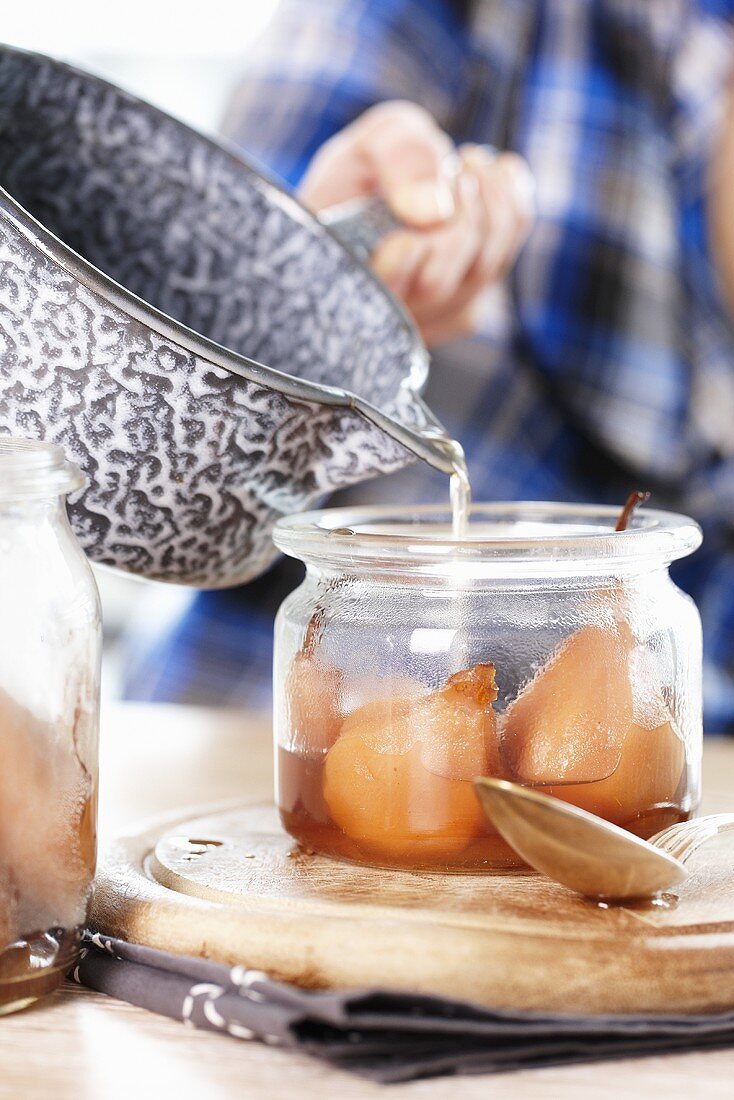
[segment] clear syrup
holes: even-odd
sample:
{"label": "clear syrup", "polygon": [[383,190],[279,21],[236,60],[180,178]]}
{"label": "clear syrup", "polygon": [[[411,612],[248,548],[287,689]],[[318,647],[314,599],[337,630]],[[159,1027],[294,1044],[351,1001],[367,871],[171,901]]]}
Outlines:
{"label": "clear syrup", "polygon": [[470,483],[465,459],[462,450],[460,461],[456,462],[453,472],[450,477],[450,500],[452,515],[452,534],[454,539],[459,540],[465,538],[468,532],[468,525],[472,499]]}
{"label": "clear syrup", "polygon": [[448,459],[451,467],[450,482],[450,502],[452,517],[452,536],[456,541],[467,537],[472,497],[469,474],[464,451],[459,442],[429,429],[424,434],[440,447]]}

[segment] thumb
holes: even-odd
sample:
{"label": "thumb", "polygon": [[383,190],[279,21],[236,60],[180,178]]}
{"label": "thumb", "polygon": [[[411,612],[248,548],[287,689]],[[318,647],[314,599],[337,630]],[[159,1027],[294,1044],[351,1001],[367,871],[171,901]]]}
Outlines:
{"label": "thumb", "polygon": [[374,181],[374,186],[400,220],[415,228],[424,228],[443,223],[453,215],[455,209],[453,187],[458,165],[452,142],[425,110],[412,103],[397,102],[382,105],[363,117],[363,126],[358,136],[358,151]]}
{"label": "thumb", "polygon": [[451,141],[440,129],[428,112],[414,104],[406,102],[388,102],[368,110],[356,121],[324,144],[313,159],[300,188],[300,195],[305,204],[317,211],[352,198],[380,193],[397,217],[409,226],[421,228],[439,224],[451,217],[454,211],[453,184],[457,163]]}

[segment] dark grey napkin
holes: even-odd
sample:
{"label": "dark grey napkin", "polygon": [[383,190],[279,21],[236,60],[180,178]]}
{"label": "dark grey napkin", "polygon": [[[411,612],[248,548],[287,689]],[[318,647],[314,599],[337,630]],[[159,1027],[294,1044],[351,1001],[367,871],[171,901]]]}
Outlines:
{"label": "dark grey napkin", "polygon": [[489,1010],[469,1003],[388,991],[366,990],[311,992],[269,978],[261,972],[172,954],[91,933],[85,936],[83,957],[69,975],[79,984],[196,1027],[300,1050],[379,1082],[391,1083],[444,1074],[475,1074],[734,1045],[734,1013],[700,1016],[602,1016],[588,1017]]}

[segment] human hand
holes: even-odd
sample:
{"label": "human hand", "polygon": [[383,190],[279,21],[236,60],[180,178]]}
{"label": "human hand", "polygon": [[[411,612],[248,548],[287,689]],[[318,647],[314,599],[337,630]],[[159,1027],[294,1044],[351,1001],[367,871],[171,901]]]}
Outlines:
{"label": "human hand", "polygon": [[301,186],[301,197],[315,212],[356,197],[379,193],[405,226],[381,241],[371,259],[374,270],[410,310],[428,345],[472,332],[476,326],[477,305],[485,288],[502,277],[512,264],[529,231],[533,217],[533,179],[523,158],[511,153],[495,155],[482,146],[466,145],[457,151],[426,110],[407,102],[390,102],[371,109],[329,141],[316,154]]}

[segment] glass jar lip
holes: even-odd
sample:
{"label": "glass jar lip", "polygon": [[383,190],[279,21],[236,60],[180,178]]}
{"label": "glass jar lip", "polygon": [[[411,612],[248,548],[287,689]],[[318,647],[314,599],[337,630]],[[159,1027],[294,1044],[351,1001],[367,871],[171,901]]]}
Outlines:
{"label": "glass jar lip", "polygon": [[65,495],[82,487],[86,479],[79,467],[67,459],[61,447],[44,441],[9,435],[0,435],[0,501],[46,498]]}
{"label": "glass jar lip", "polygon": [[451,513],[444,505],[378,506],[324,509],[289,516],[277,521],[272,538],[280,550],[301,560],[341,567],[357,564],[401,567],[448,564],[457,560],[482,566],[513,566],[552,571],[565,570],[569,565],[613,571],[618,564],[629,567],[647,562],[669,563],[693,552],[702,543],[702,528],[689,516],[646,507],[634,514],[628,529],[622,533],[614,530],[621,509],[615,506],[535,501],[472,504],[469,537],[458,541],[451,536]]}

